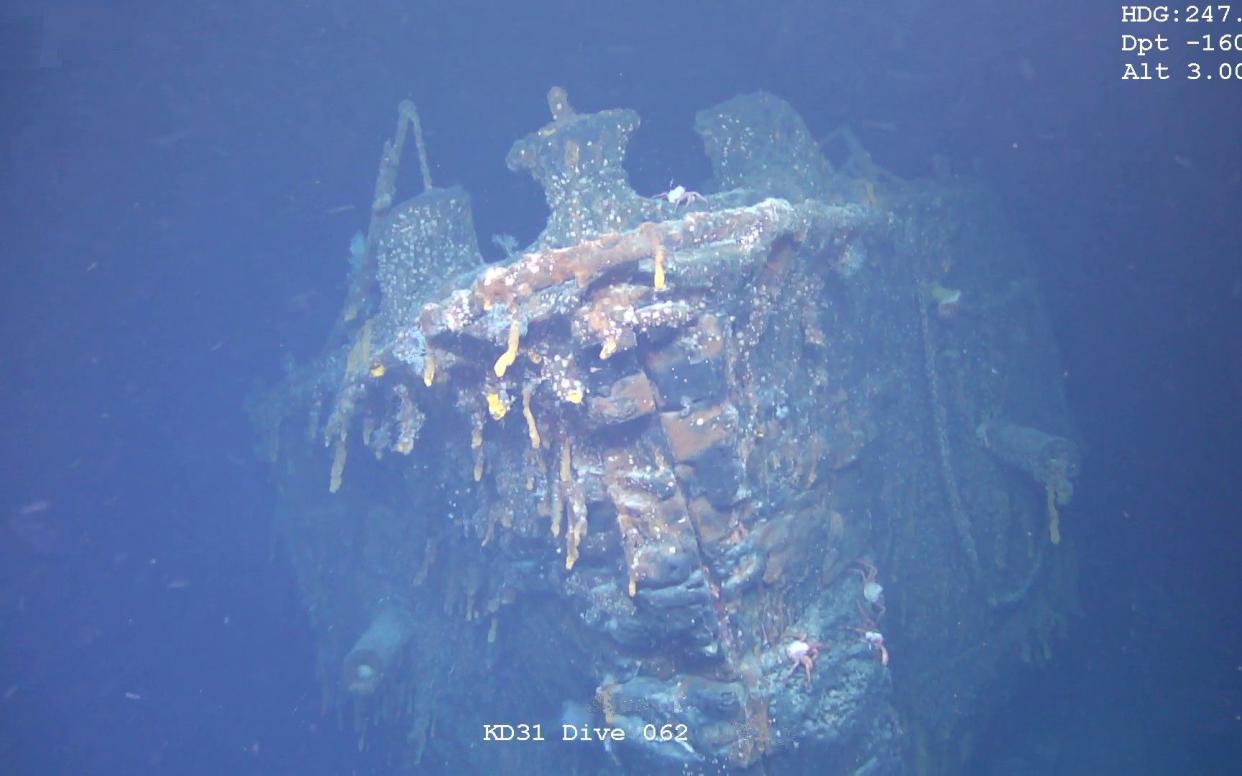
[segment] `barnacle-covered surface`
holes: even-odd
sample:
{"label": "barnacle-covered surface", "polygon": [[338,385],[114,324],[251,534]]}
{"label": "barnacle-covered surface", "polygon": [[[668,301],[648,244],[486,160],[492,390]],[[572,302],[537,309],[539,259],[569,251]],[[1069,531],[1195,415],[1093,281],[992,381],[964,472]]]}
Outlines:
{"label": "barnacle-covered surface", "polygon": [[[504,265],[481,266],[465,193],[433,188],[402,204],[378,195],[366,248],[326,355],[251,402],[267,455],[276,461],[278,528],[319,641],[325,706],[352,715],[361,747],[403,769],[432,764],[545,771],[806,768],[825,762],[875,773],[954,764],[958,726],[1002,699],[1021,660],[1044,661],[1073,609],[1072,531],[1056,522],[1070,500],[1078,456],[1059,391],[1055,350],[1020,253],[979,193],[957,183],[904,183],[853,157],[830,165],[791,106],[768,94],[742,96],[700,113],[696,121],[716,173],[703,195],[641,197],[627,183],[623,151],[639,117],[626,109],[579,115],[562,89],[549,93],[552,122],[513,145],[508,165],[531,173],[545,188],[551,217],[537,241]],[[626,741],[516,747],[484,743],[484,723],[539,723],[550,740],[570,721],[623,729]],[[388,193],[405,129],[400,121],[376,189]]]}

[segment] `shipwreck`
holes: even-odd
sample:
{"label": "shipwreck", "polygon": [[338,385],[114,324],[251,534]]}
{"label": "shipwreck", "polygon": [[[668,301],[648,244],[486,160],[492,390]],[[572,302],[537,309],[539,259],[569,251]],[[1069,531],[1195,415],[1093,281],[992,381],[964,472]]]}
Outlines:
{"label": "shipwreck", "polygon": [[[839,772],[885,773],[953,766],[970,753],[965,731],[1005,700],[1018,669],[1046,662],[1077,610],[1071,503],[1080,454],[1061,387],[1062,370],[1027,256],[984,188],[963,179],[904,180],[881,169],[846,129],[817,142],[792,106],[769,94],[744,95],[699,112],[694,120],[714,173],[700,189],[639,196],[624,172],[626,145],[641,122],[632,110],[575,111],[563,89],[550,91],[550,123],[513,144],[507,167],[532,175],[545,191],[550,218],[535,240],[495,264],[481,256],[466,191],[432,186],[416,110],[406,102],[382,156],[369,222],[351,257],[348,294],[321,354],[253,398],[249,407],[276,487],[275,527],[316,637],[325,712],[355,727],[360,747],[400,769],[441,766],[523,772],[720,770],[781,773],[833,762]],[[621,730],[621,740],[523,745],[485,742],[485,725],[533,724],[559,743],[563,725]],[[425,190],[403,200],[396,191],[397,170],[416,152]]]}

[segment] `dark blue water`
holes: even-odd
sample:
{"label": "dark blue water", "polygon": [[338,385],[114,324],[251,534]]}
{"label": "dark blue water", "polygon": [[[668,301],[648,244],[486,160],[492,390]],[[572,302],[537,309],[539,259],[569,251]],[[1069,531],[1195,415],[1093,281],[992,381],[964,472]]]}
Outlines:
{"label": "dark blue water", "polygon": [[510,142],[546,122],[545,91],[563,84],[581,110],[631,106],[644,117],[628,156],[631,183],[646,194],[711,172],[690,127],[695,110],[761,88],[792,102],[818,137],[848,122],[880,165],[911,179],[944,165],[987,182],[1028,243],[1062,351],[1071,406],[1089,449],[1068,528],[1080,536],[1083,612],[1050,668],[1015,680],[1014,703],[979,727],[979,773],[1052,745],[1084,772],[1227,773],[1242,755],[1238,483],[1242,428],[1242,178],[1240,82],[1121,82],[1119,5],[1058,1],[1009,7],[972,1],[947,10],[916,2],[457,3],[450,8],[405,2],[10,3],[0,14],[0,186],[4,265],[0,367],[0,532],[0,759],[9,773],[347,773],[365,770],[351,735],[321,713],[310,632],[287,568],[273,560],[270,487],[241,405],[256,381],[277,379],[284,356],[312,357],[341,306],[350,236],[364,222],[376,160],[400,98],[418,102],[435,180],[469,189],[484,253],[493,232],[533,239],[546,214],[541,191],[502,165]]}

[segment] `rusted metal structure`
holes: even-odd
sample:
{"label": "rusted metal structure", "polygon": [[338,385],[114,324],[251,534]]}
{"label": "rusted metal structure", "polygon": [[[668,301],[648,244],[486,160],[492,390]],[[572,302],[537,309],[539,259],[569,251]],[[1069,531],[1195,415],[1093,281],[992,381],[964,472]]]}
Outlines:
{"label": "rusted metal structure", "polygon": [[[841,772],[893,772],[961,757],[960,723],[988,713],[1022,663],[1044,660],[1075,604],[1072,541],[1061,542],[1060,510],[1070,499],[1079,458],[1060,393],[1056,352],[1022,255],[981,193],[950,182],[908,183],[884,174],[844,132],[830,141],[846,149],[832,165],[791,107],[769,94],[743,96],[699,113],[695,122],[715,171],[709,193],[635,194],[624,172],[625,146],[640,119],[627,109],[577,114],[562,89],[551,90],[551,123],[513,145],[507,165],[531,173],[546,191],[550,220],[532,245],[499,265],[482,262],[464,191],[429,188],[409,201],[395,202],[395,175],[415,112],[407,103],[383,157],[366,245],[355,257],[347,301],[323,356],[255,399],[251,408],[277,475],[277,526],[317,635],[326,707],[353,713],[361,742],[406,768],[421,764],[558,769],[722,767],[758,773],[830,762]],[[562,725],[619,728],[626,740],[523,745],[485,741],[484,724],[536,724],[549,741],[562,739]]]}

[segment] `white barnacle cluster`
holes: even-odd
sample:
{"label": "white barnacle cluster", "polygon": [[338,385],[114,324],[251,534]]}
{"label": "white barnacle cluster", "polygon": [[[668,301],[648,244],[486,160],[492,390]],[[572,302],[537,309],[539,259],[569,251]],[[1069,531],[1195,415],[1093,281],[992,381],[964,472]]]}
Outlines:
{"label": "white barnacle cluster", "polygon": [[517,240],[513,235],[507,234],[493,234],[491,239],[493,243],[503,251],[506,261],[512,261],[519,255]]}
{"label": "white barnacle cluster", "polygon": [[391,348],[391,353],[397,360],[410,365],[417,371],[422,370],[426,354],[426,342],[423,333],[415,328],[403,328],[396,333]]}
{"label": "white barnacle cluster", "polygon": [[843,277],[849,278],[856,274],[864,265],[866,261],[866,251],[860,240],[854,240],[846,245],[842,251],[840,257],[835,266],[836,271]]}
{"label": "white barnacle cluster", "polygon": [[736,244],[745,251],[749,251],[757,245],[762,237],[763,227],[756,222],[740,233],[736,239]]}

